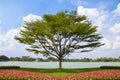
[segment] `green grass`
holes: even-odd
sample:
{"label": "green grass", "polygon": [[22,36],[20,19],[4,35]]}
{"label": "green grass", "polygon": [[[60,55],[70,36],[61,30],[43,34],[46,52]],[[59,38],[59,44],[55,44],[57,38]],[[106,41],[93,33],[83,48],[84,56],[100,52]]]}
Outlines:
{"label": "green grass", "polygon": [[98,70],[103,70],[105,69],[97,68],[84,68],[80,69],[82,68],[78,69],[46,69],[32,68],[21,68],[16,70],[23,70],[35,72],[40,72],[44,73],[53,74],[57,76],[63,76],[69,74],[83,72],[91,71]]}
{"label": "green grass", "polygon": [[[65,73],[65,72],[55,72],[55,73],[52,73],[53,75],[56,75],[56,76],[64,76],[68,74],[71,74],[71,73]],[[51,74],[51,73],[50,73]]]}
{"label": "green grass", "polygon": [[16,70],[24,70],[37,72],[50,73],[60,72],[71,73],[83,72],[95,70],[102,70],[104,69],[96,68],[82,68],[78,69],[80,68],[76,69],[71,68],[67,69],[62,68],[64,69],[48,69],[34,68],[21,68]]}

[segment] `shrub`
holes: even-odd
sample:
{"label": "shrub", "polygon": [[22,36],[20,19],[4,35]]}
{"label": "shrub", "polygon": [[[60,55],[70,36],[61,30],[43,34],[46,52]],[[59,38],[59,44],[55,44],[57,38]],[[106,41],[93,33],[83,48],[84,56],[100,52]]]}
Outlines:
{"label": "shrub", "polygon": [[120,66],[100,66],[100,68],[105,69],[120,69]]}
{"label": "shrub", "polygon": [[0,66],[0,69],[16,69],[20,68],[20,66]]}

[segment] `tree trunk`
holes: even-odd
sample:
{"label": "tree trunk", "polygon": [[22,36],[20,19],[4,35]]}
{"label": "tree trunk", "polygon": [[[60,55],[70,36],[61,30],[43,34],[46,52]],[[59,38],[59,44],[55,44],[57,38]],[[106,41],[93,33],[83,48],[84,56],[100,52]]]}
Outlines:
{"label": "tree trunk", "polygon": [[59,69],[62,69],[62,61],[63,60],[59,59]]}

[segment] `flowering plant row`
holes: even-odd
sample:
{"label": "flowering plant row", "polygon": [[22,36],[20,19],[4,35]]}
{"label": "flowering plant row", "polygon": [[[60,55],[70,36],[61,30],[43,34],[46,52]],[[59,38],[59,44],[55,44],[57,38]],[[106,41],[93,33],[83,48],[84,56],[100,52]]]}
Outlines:
{"label": "flowering plant row", "polygon": [[24,78],[30,80],[57,80],[55,76],[54,75],[50,75],[49,73],[49,75],[47,74],[36,72],[25,71],[19,70],[0,70],[0,78]]}
{"label": "flowering plant row", "polygon": [[50,74],[46,74],[38,72],[23,71],[21,70],[0,70],[0,80],[120,80],[120,70],[101,70],[97,71],[83,72],[71,74],[64,76],[60,76],[58,77],[54,75]]}
{"label": "flowering plant row", "polygon": [[89,79],[92,80],[120,80],[120,78],[91,78],[93,79]]}
{"label": "flowering plant row", "polygon": [[119,80],[120,80],[120,70],[98,70],[100,71],[95,71],[85,72],[77,73],[65,76],[62,78],[60,79],[63,80],[92,80],[90,79],[94,80],[92,79],[98,79],[98,80],[102,78],[104,79],[105,77],[105,79],[110,78],[108,80],[112,78],[112,79],[119,78]]}
{"label": "flowering plant row", "polygon": [[[90,79],[85,79],[88,80],[120,80],[120,78],[92,78]],[[0,80],[36,80],[34,79],[28,79],[20,78],[22,79],[18,78],[1,78]],[[68,79],[71,80],[73,79]],[[60,80],[60,79],[59,78],[59,80]],[[77,80],[77,79],[76,78],[76,80]]]}

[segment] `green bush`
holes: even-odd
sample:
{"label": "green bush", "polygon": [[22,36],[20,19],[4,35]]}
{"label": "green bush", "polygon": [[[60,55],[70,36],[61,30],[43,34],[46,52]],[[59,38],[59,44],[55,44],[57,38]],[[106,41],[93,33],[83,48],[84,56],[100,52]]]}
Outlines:
{"label": "green bush", "polygon": [[120,69],[120,66],[100,66],[100,68],[105,69]]}
{"label": "green bush", "polygon": [[21,67],[19,66],[0,66],[0,69],[19,69]]}

